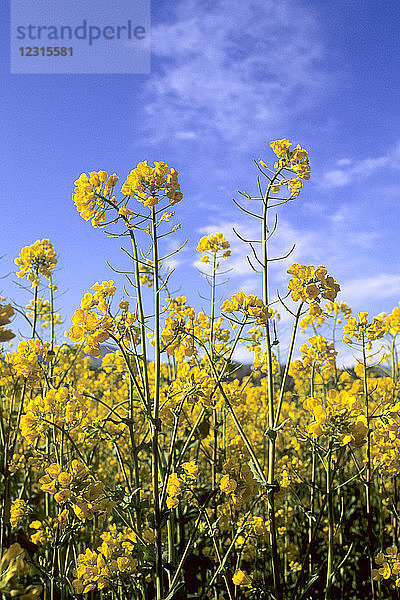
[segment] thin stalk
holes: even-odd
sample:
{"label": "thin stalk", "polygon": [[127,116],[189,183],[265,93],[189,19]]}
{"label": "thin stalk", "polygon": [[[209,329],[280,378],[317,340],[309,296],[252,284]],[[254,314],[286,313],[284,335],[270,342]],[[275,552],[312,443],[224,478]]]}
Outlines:
{"label": "thin stalk", "polygon": [[167,494],[168,481],[172,468],[174,454],[175,450],[175,446],[178,430],[179,421],[185,398],[181,402],[178,413],[175,416],[175,420],[173,432],[171,440],[170,450],[168,455],[168,459],[166,468],[162,490],[160,503],[160,507],[161,511]]}
{"label": "thin stalk", "polygon": [[330,444],[327,460],[326,471],[326,488],[328,511],[328,545],[327,568],[325,594],[325,600],[330,600],[332,597],[332,589],[334,570],[334,534],[335,530],[334,523],[333,496],[333,483],[332,460],[332,444]]}
{"label": "thin stalk", "polygon": [[[337,319],[338,317],[336,312],[335,314],[332,329],[332,341],[334,349],[335,347],[335,340],[337,321]],[[338,373],[337,371],[336,358],[334,363],[335,379],[335,384],[337,387],[338,381]]]}
{"label": "thin stalk", "polygon": [[[213,254],[212,278],[211,287],[212,287],[211,296],[211,306],[210,329],[210,333],[209,340],[211,360],[213,361],[214,355],[214,331],[215,309],[215,294],[216,272],[216,253]],[[214,491],[216,487],[217,456],[218,432],[218,428],[217,409],[216,406],[213,410],[213,438],[212,461],[212,491]]]}
{"label": "thin stalk", "polygon": [[[213,371],[216,379],[216,383],[210,395],[210,399],[212,399],[215,393],[220,387],[220,382],[225,373],[238,342],[241,334],[245,325],[245,321],[243,321],[238,329],[236,336],[226,361],[221,371],[218,375],[213,367]],[[195,432],[202,420],[206,411],[204,407],[200,413],[195,423],[186,439],[185,443],[179,455],[177,462],[177,467],[181,464],[186,451]]]}
{"label": "thin stalk", "polygon": [[51,352],[54,352],[55,336],[55,329],[54,308],[54,298],[52,280],[50,276],[50,297],[51,319]]}
{"label": "thin stalk", "polygon": [[[267,321],[265,327],[267,362],[268,400],[269,426],[270,430],[269,440],[268,461],[268,482],[269,486],[268,495],[268,507],[270,526],[270,539],[272,558],[272,569],[275,593],[278,600],[282,599],[282,592],[279,573],[279,559],[277,545],[277,539],[275,515],[275,465],[276,443],[276,433],[274,430],[275,421],[274,416],[274,393],[272,363],[272,348],[271,344],[269,322]],[[262,228],[262,257],[263,267],[262,271],[263,281],[263,300],[266,307],[269,304],[268,279],[268,239],[269,239],[267,222],[269,193],[272,186],[280,171],[278,171],[273,176],[267,188],[264,198],[263,205]]]}
{"label": "thin stalk", "polygon": [[142,368],[144,384],[144,392],[146,400],[146,405],[150,408],[150,390],[148,378],[147,355],[145,319],[141,289],[139,267],[139,260],[136,239],[132,230],[129,228],[129,233],[131,240],[133,252],[136,287],[138,307],[139,319],[141,332],[142,354]]}
{"label": "thin stalk", "polygon": [[264,483],[267,483],[261,466],[248,438],[245,433],[241,425],[225,392],[221,382],[218,378],[218,375],[216,371],[215,366],[212,362],[209,354],[207,349],[203,344],[203,347],[207,355],[210,367],[212,370],[217,381],[218,386],[231,415],[242,439],[251,457],[253,464],[259,475]]}
{"label": "thin stalk", "polygon": [[279,399],[274,423],[274,428],[278,427],[280,415],[282,407],[283,402],[286,383],[290,367],[292,357],[294,349],[295,340],[303,303],[300,303],[296,314],[295,321],[293,326],[291,340],[287,359],[283,378],[281,383]]}
{"label": "thin stalk", "polygon": [[[134,419],[134,408],[133,387],[131,378],[129,378],[129,412],[130,410],[129,428],[131,447],[134,468],[135,488],[138,489],[141,487],[140,482],[140,477],[138,461],[136,440],[135,436]],[[136,511],[137,529],[141,537],[142,534],[142,521],[140,503],[138,501]]]}
{"label": "thin stalk", "polygon": [[[311,473],[311,477],[310,500],[309,523],[308,536],[309,544],[311,544],[313,532],[313,524],[315,513],[316,473],[316,451],[315,442],[312,445],[312,456]],[[314,386],[315,363],[313,363],[312,368],[310,386],[310,394],[313,398],[315,393]],[[309,558],[309,574],[312,575],[313,565],[313,560],[312,553],[310,553]]]}
{"label": "thin stalk", "polygon": [[392,339],[391,348],[391,352],[392,372],[392,379],[394,384],[396,383],[397,375],[397,367],[395,357],[395,345],[396,335],[393,335]]}
{"label": "thin stalk", "polygon": [[202,515],[201,511],[196,521],[194,527],[193,531],[186,545],[184,550],[180,561],[173,578],[170,584],[168,589],[167,596],[169,596],[173,590],[177,582],[188,553],[194,540]]}
{"label": "thin stalk", "polygon": [[36,335],[36,328],[38,312],[37,309],[38,287],[36,284],[34,291],[34,316],[32,326],[32,339],[34,339]]}
{"label": "thin stalk", "polygon": [[[206,510],[202,511],[202,512],[207,524],[214,548],[221,569],[223,569],[223,559],[219,550],[217,542],[211,523]],[[224,572],[223,577],[225,584],[226,589],[229,597],[229,600],[233,600],[232,594],[227,576]]]}
{"label": "thin stalk", "polygon": [[162,554],[161,521],[160,501],[159,492],[159,467],[158,444],[159,422],[160,380],[160,361],[161,357],[160,322],[159,274],[158,242],[157,237],[156,214],[153,206],[152,211],[153,266],[154,272],[154,331],[155,353],[154,397],[153,400],[153,423],[151,428],[152,456],[152,479],[154,510],[155,524],[155,547],[156,591],[156,596],[157,600],[161,600],[163,596],[163,577]]}
{"label": "thin stalk", "polygon": [[370,573],[371,595],[372,600],[374,600],[376,595],[376,587],[372,576],[374,549],[373,517],[372,513],[371,498],[372,476],[371,445],[371,432],[370,425],[369,402],[369,393],[367,375],[366,353],[365,340],[365,334],[363,330],[362,335],[363,374],[363,383],[365,402],[365,413],[367,424],[367,446],[366,451],[367,455],[366,476],[365,486],[366,500],[367,533],[368,537]]}

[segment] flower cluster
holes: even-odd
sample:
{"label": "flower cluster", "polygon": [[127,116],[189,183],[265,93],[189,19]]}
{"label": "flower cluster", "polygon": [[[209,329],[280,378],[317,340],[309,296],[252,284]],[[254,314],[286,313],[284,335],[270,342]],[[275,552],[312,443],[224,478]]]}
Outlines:
{"label": "flower cluster", "polygon": [[222,253],[222,258],[227,258],[231,255],[230,244],[225,238],[222,233],[215,233],[208,236],[204,236],[201,238],[197,247],[197,251],[202,254],[201,261],[203,263],[208,263],[210,259],[210,254],[217,257],[218,253]]}
{"label": "flower cluster", "polygon": [[33,298],[26,306],[27,311],[26,316],[31,319],[33,319],[36,311],[37,318],[41,324],[42,329],[43,328],[47,329],[53,320],[53,325],[61,324],[61,318],[60,314],[52,312],[51,305],[49,301],[45,299],[41,298],[37,298],[36,301]]}
{"label": "flower cluster", "polygon": [[394,308],[391,313],[385,316],[385,320],[388,332],[392,335],[397,335],[400,330],[400,302],[399,305]]}
{"label": "flower cluster", "polygon": [[335,367],[335,358],[338,354],[335,350],[333,342],[329,342],[322,336],[314,336],[308,339],[309,345],[305,344],[301,345],[299,349],[302,354],[303,367],[312,366],[317,369],[318,369],[320,365],[325,365],[329,367]]}
{"label": "flower cluster", "polygon": [[15,337],[15,334],[9,329],[3,326],[10,323],[10,319],[14,314],[14,310],[11,305],[12,304],[2,305],[0,303],[0,342],[5,342],[9,341]]}
{"label": "flower cluster", "polygon": [[346,334],[343,339],[346,343],[351,344],[352,340],[349,338],[354,338],[357,342],[361,342],[363,340],[368,343],[382,338],[388,330],[388,325],[384,318],[378,315],[377,317],[373,318],[371,322],[368,322],[368,313],[364,312],[358,312],[358,319],[352,316],[347,316],[347,322],[343,328],[343,332]]}
{"label": "flower cluster", "polygon": [[75,189],[72,197],[77,208],[82,217],[87,221],[91,219],[93,227],[98,227],[103,225],[105,221],[106,209],[115,207],[116,203],[115,199],[112,195],[114,188],[118,181],[118,176],[115,174],[108,176],[107,171],[101,171],[97,172],[92,172],[88,175],[83,172],[75,183]]}
{"label": "flower cluster", "polygon": [[233,494],[237,488],[237,484],[236,480],[232,478],[229,474],[226,474],[221,477],[219,484],[221,491],[227,494]]}
{"label": "flower cluster", "polygon": [[186,304],[186,298],[178,296],[176,299],[170,298],[167,299],[168,305],[166,308],[169,314],[165,321],[164,328],[161,337],[165,349],[168,354],[174,355],[180,363],[186,357],[192,357],[197,351],[194,342],[194,325],[195,313],[193,309]]}
{"label": "flower cluster", "polygon": [[32,530],[30,537],[32,542],[37,545],[46,546],[53,543],[57,540],[58,534],[66,529],[70,522],[69,510],[66,508],[55,516],[46,518],[43,521],[37,520],[32,521],[29,526]]}
{"label": "flower cluster", "polygon": [[23,340],[18,344],[17,352],[8,355],[8,362],[16,376],[20,376],[25,378],[29,384],[33,384],[40,378],[42,371],[42,364],[48,360],[49,343],[46,342],[42,344],[39,339],[31,339],[29,340]]}
{"label": "flower cluster", "polygon": [[153,167],[148,166],[146,161],[140,163],[128,176],[122,187],[121,192],[126,196],[130,196],[134,197],[145,206],[150,207],[156,206],[162,198],[167,197],[171,205],[173,205],[182,200],[183,197],[178,180],[178,171],[170,167],[164,162],[155,162]]}
{"label": "flower cluster", "polygon": [[302,265],[298,263],[294,263],[286,272],[292,276],[288,284],[288,288],[291,292],[291,297],[294,302],[299,301],[309,303],[312,314],[321,314],[322,310],[319,303],[321,298],[334,301],[340,289],[340,285],[332,277],[328,275],[326,267],[322,266],[317,267]]}
{"label": "flower cluster", "polygon": [[179,364],[177,376],[172,382],[168,391],[168,401],[162,413],[163,419],[171,418],[172,414],[166,416],[182,402],[186,401],[189,405],[193,405],[200,401],[205,406],[211,406],[213,395],[217,387],[215,379],[210,376],[206,369],[196,365],[192,365],[186,361]]}
{"label": "flower cluster", "polygon": [[[275,170],[280,171],[287,169],[296,173],[297,177],[293,178],[284,178],[280,180],[278,185],[274,185],[272,191],[279,192],[279,185],[286,185],[291,193],[291,198],[298,196],[303,186],[303,180],[309,180],[311,171],[307,151],[298,145],[292,150],[290,150],[291,142],[285,138],[271,142],[270,146],[280,160],[274,165]],[[262,161],[259,163],[264,167],[268,166]]]}
{"label": "flower cluster", "polygon": [[76,579],[72,582],[74,589],[77,594],[86,594],[95,589],[102,590],[106,590],[112,586],[113,581],[127,577],[131,577],[136,574],[137,560],[133,555],[136,545],[136,536],[134,532],[131,528],[125,527],[119,532],[115,525],[111,525],[108,531],[104,532],[100,537],[102,542],[95,552],[87,548],[85,552],[78,555],[77,560],[77,567],[75,571]]}
{"label": "flower cluster", "polygon": [[73,460],[68,470],[63,469],[61,465],[57,463],[53,463],[46,468],[46,473],[39,481],[42,490],[53,496],[55,501],[59,504],[70,502],[77,517],[83,522],[93,519],[94,515],[104,516],[111,510],[113,503],[104,496],[104,487],[102,483],[93,476],[83,463],[77,460]]}
{"label": "flower cluster", "polygon": [[273,315],[273,311],[267,307],[261,299],[252,294],[246,296],[245,292],[240,292],[232,296],[230,300],[226,300],[221,307],[221,310],[226,313],[231,314],[238,311],[244,313],[247,318],[254,319],[255,325],[265,325],[270,317]]}
{"label": "flower cluster", "polygon": [[36,439],[43,435],[50,429],[55,426],[60,427],[65,426],[68,430],[81,424],[88,411],[88,406],[86,400],[82,394],[76,390],[61,385],[58,389],[51,389],[44,396],[40,395],[30,400],[25,409],[25,413],[21,418],[20,427],[22,436],[26,439],[28,443],[34,443]]}
{"label": "flower cluster", "polygon": [[387,547],[386,552],[380,552],[375,556],[375,561],[378,566],[378,569],[372,569],[372,578],[378,581],[391,578],[394,579],[395,585],[398,589],[400,586],[400,557],[398,554],[397,546]]}
{"label": "flower cluster", "polygon": [[183,491],[184,487],[184,483],[182,479],[175,473],[171,473],[168,479],[167,490],[167,495],[166,504],[169,509],[175,508],[179,503],[180,496]]}
{"label": "flower cluster", "polygon": [[55,253],[53,245],[47,238],[40,241],[38,239],[33,245],[22,248],[19,256],[15,259],[15,263],[19,266],[20,270],[16,273],[18,277],[23,278],[26,276],[28,280],[32,283],[32,287],[37,287],[40,283],[39,275],[42,275],[48,279],[50,279],[57,261],[56,253]]}
{"label": "flower cluster", "polygon": [[[112,281],[94,284],[91,289],[95,290],[94,294],[87,292],[81,301],[81,308],[76,310],[72,318],[73,325],[70,329],[69,334],[71,341],[85,342],[84,352],[96,357],[101,355],[100,343],[104,342],[109,338],[110,332],[114,327],[114,321],[109,315],[110,299],[114,296],[116,289]],[[95,310],[100,311],[100,315],[95,312]]]}
{"label": "flower cluster", "polygon": [[363,407],[359,399],[345,391],[330,390],[327,394],[325,407],[321,399],[315,397],[311,397],[304,401],[304,406],[308,411],[312,412],[315,420],[309,427],[309,431],[313,436],[318,437],[328,435],[336,439],[339,444],[343,446],[349,444],[356,447],[364,443],[368,432],[367,420],[363,412]]}
{"label": "flower cluster", "polygon": [[238,508],[255,496],[259,490],[259,484],[254,477],[253,472],[249,464],[242,461],[240,456],[235,456],[232,454],[228,454],[229,458],[224,462],[223,467],[225,474],[221,476],[219,483],[220,488],[230,499],[234,506]]}
{"label": "flower cluster", "polygon": [[[229,340],[230,338],[230,330],[222,326],[224,323],[224,318],[222,317],[214,318],[213,325],[213,340],[217,351],[221,351]],[[209,340],[211,328],[211,318],[206,315],[202,310],[196,315],[195,327],[196,337],[203,342]]]}
{"label": "flower cluster", "polygon": [[311,325],[314,329],[320,328],[326,321],[327,317],[332,317],[335,321],[335,325],[342,322],[341,314],[346,318],[351,314],[351,310],[345,302],[329,301],[322,308],[323,312],[316,310],[309,310],[300,322],[300,326],[303,330],[302,333]]}
{"label": "flower cluster", "polygon": [[169,509],[175,508],[179,503],[181,495],[185,489],[190,488],[198,476],[199,470],[195,461],[184,462],[181,466],[183,471],[180,476],[175,472],[171,473],[168,479],[166,504]]}
{"label": "flower cluster", "polygon": [[24,518],[29,514],[30,510],[27,502],[21,499],[17,499],[12,502],[10,512],[10,523],[12,527],[19,525]]}

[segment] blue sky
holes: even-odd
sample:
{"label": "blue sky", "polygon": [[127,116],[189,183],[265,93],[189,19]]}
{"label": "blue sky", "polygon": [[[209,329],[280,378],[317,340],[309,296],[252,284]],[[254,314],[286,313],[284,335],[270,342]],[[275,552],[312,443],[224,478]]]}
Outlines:
{"label": "blue sky", "polygon": [[[253,158],[274,161],[267,142],[285,136],[309,150],[313,176],[298,199],[280,212],[280,232],[275,244],[277,253],[298,242],[292,259],[305,264],[324,264],[342,286],[341,296],[355,311],[388,312],[400,301],[399,243],[400,115],[398,108],[400,73],[399,2],[387,0],[377,6],[376,1],[274,0],[220,0],[198,2],[194,0],[152,1],[151,6],[152,71],[147,75],[11,75],[9,67],[9,12],[6,6],[0,24],[2,86],[0,92],[3,157],[1,164],[1,275],[14,270],[13,260],[21,247],[49,237],[59,254],[58,282],[61,293],[57,304],[69,318],[84,292],[95,282],[112,278],[104,259],[117,266],[125,264],[117,243],[81,219],[71,200],[74,180],[83,172],[103,169],[124,176],[142,160],[164,160],[179,171],[184,200],[176,206],[176,220],[183,224],[175,239],[177,244],[188,238],[188,244],[176,263],[175,289],[182,293],[187,285],[193,292],[193,303],[200,307],[202,302],[195,290],[207,291],[194,265],[197,240],[206,232],[223,231],[233,244],[231,281],[224,288],[224,297],[240,289],[257,293],[260,285],[245,261],[246,249],[234,239],[231,226],[236,225],[245,233],[252,226],[231,202],[238,189],[256,192]],[[1,281],[2,296],[18,295],[10,276]],[[287,279],[283,268],[274,272],[273,287],[285,288]]]}

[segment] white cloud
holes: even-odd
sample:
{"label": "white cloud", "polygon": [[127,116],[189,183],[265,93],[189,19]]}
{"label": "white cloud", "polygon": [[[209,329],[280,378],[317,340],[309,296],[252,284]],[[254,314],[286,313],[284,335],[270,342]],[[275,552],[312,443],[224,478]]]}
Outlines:
{"label": "white cloud", "polygon": [[[276,237],[271,244],[271,256],[278,256],[288,250],[295,240],[296,247],[292,255],[286,260],[272,263],[270,274],[270,300],[276,299],[276,288],[284,296],[287,292],[287,285],[289,276],[286,272],[290,264],[297,262],[303,264],[326,265],[330,274],[337,279],[341,287],[338,300],[346,302],[354,311],[366,310],[373,314],[386,310],[391,310],[391,306],[387,306],[388,302],[400,297],[400,275],[379,271],[379,264],[374,264],[369,253],[365,249],[370,249],[380,236],[377,232],[367,232],[347,226],[354,216],[350,207],[344,206],[339,208],[325,219],[320,228],[306,230],[283,219],[279,223]],[[246,259],[246,255],[252,255],[251,250],[233,234],[232,227],[238,230],[243,237],[257,238],[254,227],[216,219],[213,223],[198,230],[200,235],[221,232],[231,242],[232,256],[221,266],[232,269],[227,275],[231,280],[228,287],[229,293],[224,289],[224,298],[240,290],[261,296],[261,276],[253,273]],[[288,348],[293,321],[293,317],[277,302],[274,306],[282,316],[278,326],[281,353],[283,359]],[[351,365],[355,362],[348,350],[340,358],[341,364]],[[295,306],[289,298],[284,302],[295,312]],[[308,338],[298,334],[297,346]],[[198,256],[194,264],[199,267]]]}
{"label": "white cloud", "polygon": [[363,303],[368,307],[372,299],[375,301],[392,298],[400,298],[400,275],[385,273],[380,273],[361,278],[348,280],[341,283],[342,293],[343,298],[348,302],[357,305]]}
{"label": "white cloud", "polygon": [[196,137],[196,133],[194,131],[186,130],[178,130],[175,135],[178,140],[186,140],[193,139]]}
{"label": "white cloud", "polygon": [[[271,263],[270,278],[270,299],[275,298],[277,288],[283,296],[287,291],[287,284],[289,277],[286,272],[290,265],[295,262],[316,266],[322,264],[327,266],[329,273],[338,280],[341,286],[339,298],[347,302],[350,306],[371,309],[371,305],[375,303],[373,310],[379,310],[379,301],[394,298],[400,298],[400,276],[379,270],[379,265],[372,261],[370,249],[378,244],[381,234],[375,231],[356,230],[354,225],[347,226],[353,220],[351,209],[343,207],[327,217],[319,228],[306,230],[300,225],[291,224],[286,219],[280,219],[276,235],[271,241],[270,256],[275,257],[285,254],[295,241],[296,245],[292,254],[285,260]],[[228,276],[232,281],[231,287],[237,291],[241,289],[247,293],[261,294],[261,276],[252,272],[246,257],[252,255],[251,249],[232,233],[232,226],[245,238],[257,238],[256,230],[249,225],[245,226],[234,222],[216,220],[198,231],[202,235],[220,232],[231,242],[232,256],[226,263],[226,268],[232,269]],[[355,277],[354,273],[359,275],[368,273],[368,277]],[[241,287],[245,283],[246,289]]]}
{"label": "white cloud", "polygon": [[[254,233],[249,226],[244,226],[237,222],[228,222],[215,222],[197,229],[201,236],[216,233],[222,233],[231,246],[231,256],[226,262],[221,260],[221,270],[230,269],[229,278],[246,277],[253,272],[246,258],[251,250],[234,234],[233,229],[237,231],[245,238],[251,237]],[[199,255],[196,255],[193,265],[205,271],[207,266],[201,263]]]}
{"label": "white cloud", "polygon": [[170,257],[168,258],[163,260],[162,262],[163,266],[167,269],[168,272],[176,269],[182,262],[179,258]]}
{"label": "white cloud", "polygon": [[267,130],[282,131],[282,127],[297,118],[302,109],[309,108],[327,87],[328,78],[320,65],[324,53],[316,17],[310,9],[293,0],[247,0],[218,0],[212,3],[193,0],[180,0],[176,5],[170,22],[152,26],[152,49],[156,71],[150,76],[145,89],[145,107],[149,126],[156,138],[191,140],[196,136],[198,142],[209,142],[211,138],[234,142],[236,147],[247,147],[250,130],[253,139],[259,135],[264,138]]}
{"label": "white cloud", "polygon": [[334,168],[325,173],[322,180],[322,184],[326,187],[342,187],[351,184],[368,177],[388,167],[398,169],[400,168],[400,144],[397,144],[386,153],[380,156],[363,158],[356,160],[345,158],[337,160]]}
{"label": "white cloud", "polygon": [[343,158],[336,161],[336,165],[339,166],[347,166],[351,165],[353,161],[351,159],[347,158]]}
{"label": "white cloud", "polygon": [[234,360],[239,363],[247,364],[251,364],[253,360],[254,354],[246,348],[245,344],[241,344],[243,345],[238,346],[235,351],[233,355],[233,360]]}
{"label": "white cloud", "polygon": [[350,173],[339,169],[335,169],[330,171],[325,174],[324,179],[324,183],[329,187],[339,187],[344,186],[350,183],[352,179]]}
{"label": "white cloud", "polygon": [[[258,271],[260,268],[249,245],[240,240],[233,231],[234,229],[243,239],[254,240],[258,238],[260,234],[253,225],[233,221],[217,220],[212,223],[198,229],[200,235],[209,235],[213,233],[222,233],[231,245],[231,255],[228,260],[221,265],[221,270],[225,267],[230,270],[229,275],[231,279],[241,278],[241,289],[247,293],[261,293],[256,291],[256,287],[261,288],[261,276],[253,271],[249,263],[247,256]],[[275,258],[287,254],[296,240],[296,247],[290,256],[283,261],[272,262],[271,266],[276,278],[277,271],[282,272],[286,282],[285,272],[288,266],[305,255],[308,247],[314,246],[314,233],[300,232],[300,230],[292,226],[286,221],[281,221],[278,226],[278,232],[270,245],[270,258]],[[261,244],[253,243],[254,249],[257,253],[258,258],[261,259]],[[205,265],[200,263],[200,259],[196,255],[193,265],[204,270]],[[273,286],[271,291],[275,291]]]}
{"label": "white cloud", "polygon": [[331,215],[330,216],[330,220],[334,223],[340,223],[344,221],[349,218],[350,212],[349,207],[346,205],[341,205],[336,212]]}

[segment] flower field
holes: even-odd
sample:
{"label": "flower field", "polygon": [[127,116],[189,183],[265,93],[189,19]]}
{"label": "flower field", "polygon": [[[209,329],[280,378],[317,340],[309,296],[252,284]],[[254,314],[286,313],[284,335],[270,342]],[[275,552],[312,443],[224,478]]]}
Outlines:
{"label": "flower field", "polygon": [[[118,176],[102,171],[79,175],[72,200],[83,219],[118,242],[128,263],[122,287],[112,281],[91,282],[62,337],[62,318],[55,310],[57,252],[50,240],[42,239],[22,249],[15,262],[28,299],[23,307],[1,298],[0,311],[0,498],[0,595],[4,598],[62,600],[85,598],[92,600],[220,600],[395,599],[400,597],[400,551],[398,545],[400,525],[400,387],[397,336],[400,329],[400,308],[374,316],[353,312],[340,296],[340,285],[325,266],[294,263],[286,270],[286,290],[271,295],[270,263],[288,258],[270,255],[270,241],[278,228],[278,207],[297,201],[311,174],[307,151],[283,138],[270,143],[269,157],[256,163],[258,197],[243,193],[237,202],[242,218],[251,221],[255,239],[241,239],[248,249],[249,267],[258,273],[262,297],[240,291],[219,303],[220,285],[231,256],[230,243],[220,232],[199,239],[197,250],[209,287],[208,314],[194,309],[195,297],[172,295],[174,273],[168,267],[170,241],[179,226],[172,224],[184,196],[178,171],[163,162],[141,163],[121,182]],[[282,313],[290,317],[292,332],[287,344],[279,343],[279,323]],[[353,368],[344,369],[337,348],[343,341],[355,356]],[[31,331],[27,339],[17,340],[15,322],[18,316]],[[252,366],[243,370],[234,357],[245,347]],[[298,347],[297,334],[305,330],[308,341]]]}

